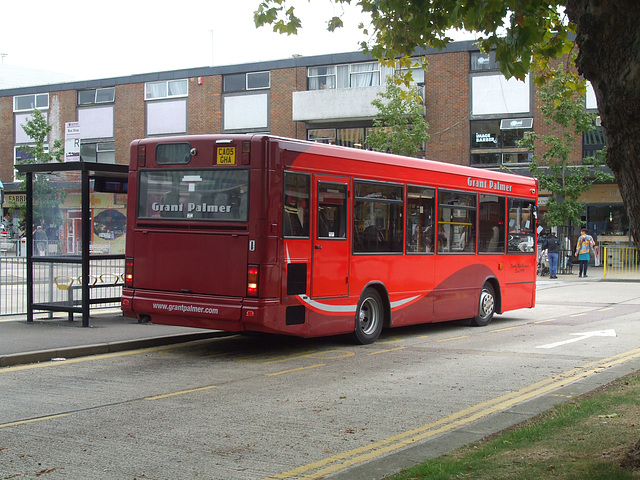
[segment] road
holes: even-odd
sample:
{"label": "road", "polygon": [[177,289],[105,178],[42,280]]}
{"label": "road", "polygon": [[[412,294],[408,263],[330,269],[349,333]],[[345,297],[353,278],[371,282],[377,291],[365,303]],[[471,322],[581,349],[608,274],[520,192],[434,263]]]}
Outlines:
{"label": "road", "polygon": [[187,344],[0,369],[0,478],[93,479],[293,479],[306,478],[365,479],[381,478],[406,460],[402,452],[412,452],[421,458],[441,452],[447,435],[484,428],[499,430],[516,420],[518,411],[530,414],[573,395],[583,385],[602,383],[640,367],[637,324],[640,317],[640,289],[636,282],[539,281],[536,309],[515,311],[495,318],[487,328],[472,328],[455,323],[421,326],[387,331],[376,344],[365,346],[352,346],[344,338],[306,339],[260,336],[235,336]]}

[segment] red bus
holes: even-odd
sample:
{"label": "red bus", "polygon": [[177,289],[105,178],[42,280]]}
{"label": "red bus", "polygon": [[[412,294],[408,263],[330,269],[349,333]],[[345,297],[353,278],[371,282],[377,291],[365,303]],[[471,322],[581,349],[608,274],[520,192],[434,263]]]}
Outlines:
{"label": "red bus", "polygon": [[125,282],[121,304],[124,314],[140,321],[241,332],[250,330],[306,337],[349,334],[362,345],[376,341],[382,328],[465,319],[474,326],[488,325],[495,313],[534,306],[536,279],[536,207],[538,188],[536,179],[505,173],[260,134],[250,135],[198,135],[135,140],[131,145]]}

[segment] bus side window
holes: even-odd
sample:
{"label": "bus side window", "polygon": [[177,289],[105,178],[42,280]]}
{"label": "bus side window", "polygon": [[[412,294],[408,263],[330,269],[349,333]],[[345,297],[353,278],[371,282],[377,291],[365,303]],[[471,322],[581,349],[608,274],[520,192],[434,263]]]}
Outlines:
{"label": "bus side window", "polygon": [[284,182],[285,181],[283,208],[283,233],[284,237],[309,237],[309,200],[310,180],[308,175],[285,172]]}
{"label": "bus side window", "polygon": [[407,218],[406,239],[407,253],[434,253],[435,227],[434,223],[435,193],[435,189],[415,186],[408,186],[407,191]]}
{"label": "bus side window", "polygon": [[354,188],[355,195],[353,213],[353,249],[354,253],[401,253],[405,250],[403,245],[405,224],[402,216],[404,212],[404,194],[402,185],[383,182],[354,181]]}
{"label": "bus side window", "polygon": [[535,202],[531,200],[509,198],[508,203],[508,223],[509,233],[507,247],[508,253],[534,253],[535,225],[535,219],[533,213],[535,206]]}
{"label": "bus side window", "polygon": [[283,216],[284,224],[284,236],[303,236],[303,228],[302,221],[299,215],[299,209],[296,204],[294,197],[287,196],[285,199],[285,203]]}
{"label": "bus side window", "polygon": [[479,194],[479,253],[504,253],[505,249],[505,219],[506,201],[505,197],[495,195]]}
{"label": "bus side window", "polygon": [[437,246],[438,252],[447,253],[475,253],[476,249],[476,195],[471,193],[445,190],[441,189],[439,192],[439,199],[438,218],[439,218]]}
{"label": "bus side window", "polygon": [[346,207],[347,185],[343,184],[323,182],[318,182],[318,197],[317,238],[321,238],[342,239],[346,238]]}

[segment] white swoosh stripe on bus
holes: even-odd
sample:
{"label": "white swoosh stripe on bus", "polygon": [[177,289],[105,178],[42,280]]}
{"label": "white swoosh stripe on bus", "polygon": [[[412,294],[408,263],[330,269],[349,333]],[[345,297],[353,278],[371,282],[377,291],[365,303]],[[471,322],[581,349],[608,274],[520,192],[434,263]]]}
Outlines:
{"label": "white swoosh stripe on bus", "polygon": [[422,295],[417,295],[415,296],[393,302],[391,302],[391,309],[394,309],[402,306],[408,303],[412,302],[420,297]]}
{"label": "white swoosh stripe on bus", "polygon": [[[358,305],[331,305],[325,304],[312,300],[305,296],[298,295],[299,299],[310,306],[319,310],[337,313],[351,313],[356,311]],[[392,310],[414,301],[420,297],[420,295],[415,296],[393,302],[390,304]],[[289,265],[291,262],[288,245],[285,245],[286,260]]]}
{"label": "white swoosh stripe on bus", "polygon": [[305,296],[299,295],[297,296],[301,301],[318,310],[337,313],[350,313],[356,311],[357,305],[331,305],[325,304],[312,300]]}
{"label": "white swoosh stripe on bus", "polygon": [[[305,303],[314,308],[319,310],[337,313],[352,313],[356,311],[358,305],[329,305],[312,300],[305,296],[298,295],[298,298]],[[415,296],[393,302],[391,302],[391,308],[394,309],[409,303],[419,298],[420,294]]]}

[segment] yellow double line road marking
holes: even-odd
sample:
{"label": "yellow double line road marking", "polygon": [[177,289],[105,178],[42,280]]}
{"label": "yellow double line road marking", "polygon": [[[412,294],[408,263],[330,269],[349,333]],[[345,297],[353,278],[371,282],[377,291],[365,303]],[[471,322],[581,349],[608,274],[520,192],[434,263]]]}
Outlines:
{"label": "yellow double line road marking", "polygon": [[357,448],[305,465],[268,477],[262,480],[305,479],[305,480],[318,479],[345,469],[371,460],[433,436],[453,430],[498,412],[503,411],[513,406],[599,372],[605,369],[631,360],[640,357],[640,348],[628,352],[587,364],[533,384],[518,390],[478,404],[431,423],[409,430],[362,447]]}
{"label": "yellow double line road marking", "polygon": [[180,391],[163,394],[158,395],[144,398],[144,400],[151,401],[163,399],[181,395],[198,392],[204,391],[212,389],[217,388],[217,385],[212,385],[208,386],[200,387],[197,388]]}
{"label": "yellow double line road marking", "polygon": [[65,417],[71,415],[71,413],[66,413],[64,414],[60,414],[52,415],[36,418],[18,421],[8,423],[4,424],[0,424],[0,429],[8,427],[16,426],[33,423],[42,421],[55,419]]}

